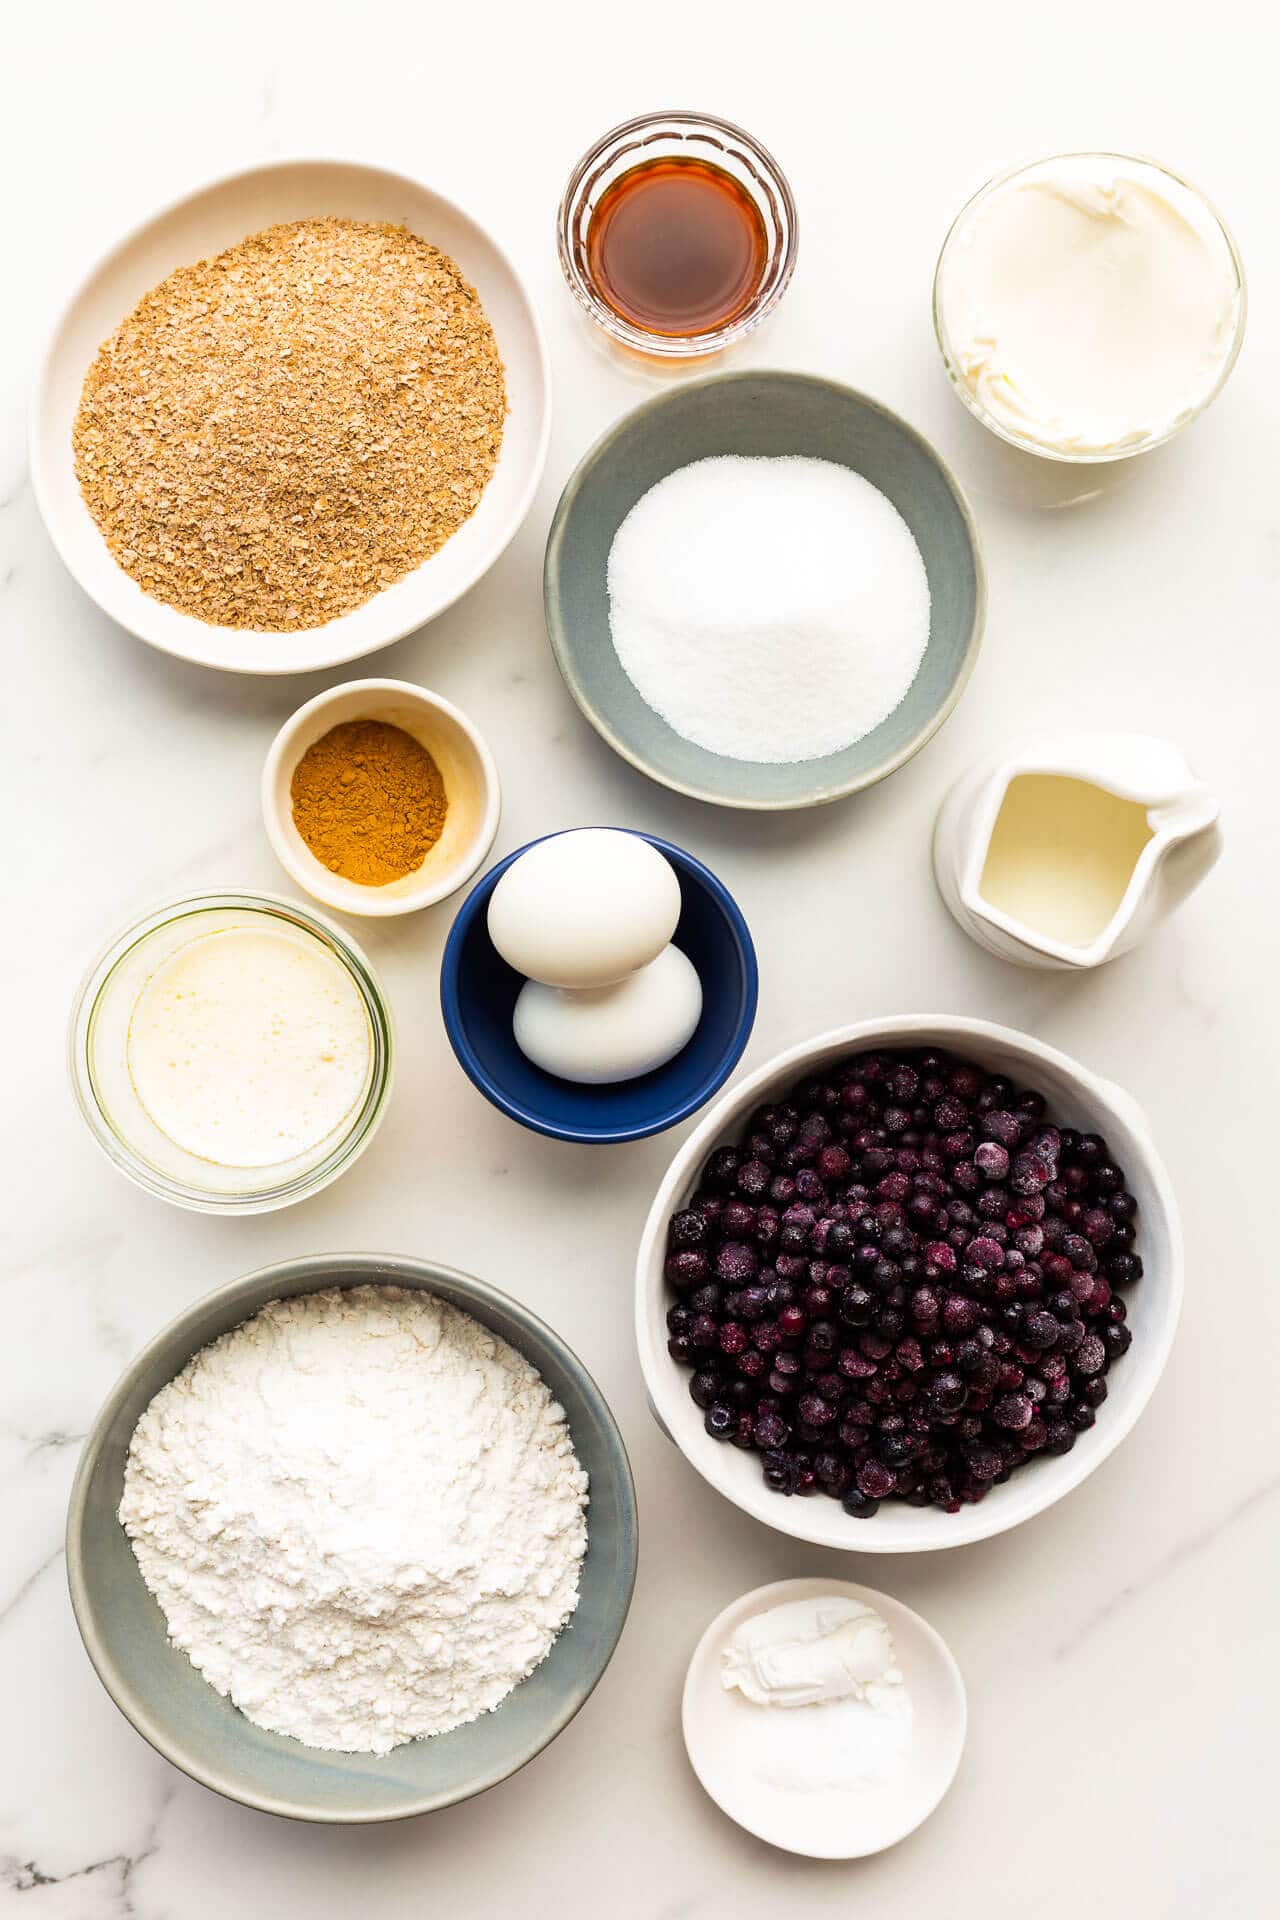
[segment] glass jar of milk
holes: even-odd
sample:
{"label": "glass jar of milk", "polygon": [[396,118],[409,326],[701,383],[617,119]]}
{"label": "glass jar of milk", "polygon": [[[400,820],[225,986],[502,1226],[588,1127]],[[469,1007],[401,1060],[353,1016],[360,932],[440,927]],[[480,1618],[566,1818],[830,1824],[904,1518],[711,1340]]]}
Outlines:
{"label": "glass jar of milk", "polygon": [[370,965],[354,942],[321,917],[272,895],[227,893],[192,897],[159,908],[116,938],[88,974],[75,1003],[70,1031],[70,1066],[79,1106],[101,1148],[137,1184],[175,1204],[206,1212],[253,1213],[288,1205],[324,1187],[360,1155],[381,1120],[391,1084],[392,1028],[386,1000]]}

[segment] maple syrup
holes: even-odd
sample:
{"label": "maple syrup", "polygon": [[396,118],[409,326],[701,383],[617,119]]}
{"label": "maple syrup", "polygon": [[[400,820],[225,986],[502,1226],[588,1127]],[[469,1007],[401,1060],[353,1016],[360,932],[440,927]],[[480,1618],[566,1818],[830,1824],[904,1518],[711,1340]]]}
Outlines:
{"label": "maple syrup", "polygon": [[769,244],[763,219],[749,192],[726,170],[700,159],[673,157],[641,162],[612,183],[591,212],[585,239],[585,268],[600,298],[622,319],[638,329],[667,338],[690,338],[715,332],[739,318],[753,304],[768,266]]}

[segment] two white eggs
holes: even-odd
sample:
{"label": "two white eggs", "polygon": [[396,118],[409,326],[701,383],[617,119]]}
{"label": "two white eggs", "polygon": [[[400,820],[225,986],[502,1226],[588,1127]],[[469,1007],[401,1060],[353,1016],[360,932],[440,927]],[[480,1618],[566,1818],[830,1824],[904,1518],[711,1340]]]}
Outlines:
{"label": "two white eggs", "polygon": [[533,1064],[556,1077],[581,1084],[606,1084],[638,1078],[671,1060],[691,1039],[702,1013],[702,988],[694,965],[670,942],[680,917],[681,893],[673,867],[649,842],[634,834],[608,829],[580,829],[539,841],[508,868],[493,890],[486,917],[490,938],[505,962],[527,977],[514,1008],[513,1029],[518,1047]]}

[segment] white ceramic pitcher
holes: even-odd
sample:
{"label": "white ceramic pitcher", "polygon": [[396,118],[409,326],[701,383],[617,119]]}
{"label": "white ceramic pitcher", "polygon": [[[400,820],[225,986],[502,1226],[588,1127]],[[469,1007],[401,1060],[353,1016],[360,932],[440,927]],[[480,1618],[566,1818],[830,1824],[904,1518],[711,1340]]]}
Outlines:
{"label": "white ceramic pitcher", "polygon": [[[1161,738],[1121,732],[1066,732],[1035,740],[1013,756],[994,758],[975,767],[954,786],[938,812],[933,845],[934,872],[942,897],[957,921],[977,942],[1001,958],[1034,968],[1089,969],[1132,947],[1187,896],[1207,874],[1221,851],[1218,802],[1196,778],[1179,748]],[[1042,775],[1080,782],[1145,809],[1151,836],[1139,852],[1109,920],[1089,943],[1076,945],[997,906],[983,896],[981,888],[992,837],[1013,781],[1022,775]]]}

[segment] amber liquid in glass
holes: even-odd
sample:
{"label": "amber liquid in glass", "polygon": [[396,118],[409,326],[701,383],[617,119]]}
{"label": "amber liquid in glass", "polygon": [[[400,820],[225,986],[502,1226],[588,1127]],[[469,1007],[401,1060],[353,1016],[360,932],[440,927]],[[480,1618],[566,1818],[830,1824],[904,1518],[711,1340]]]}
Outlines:
{"label": "amber liquid in glass", "polygon": [[586,267],[598,293],[620,318],[647,332],[669,338],[690,338],[719,330],[746,312],[761,286],[769,247],[762,218],[750,195],[727,171],[701,160],[669,158],[643,162],[622,175],[605,192],[591,213],[585,240]]}

